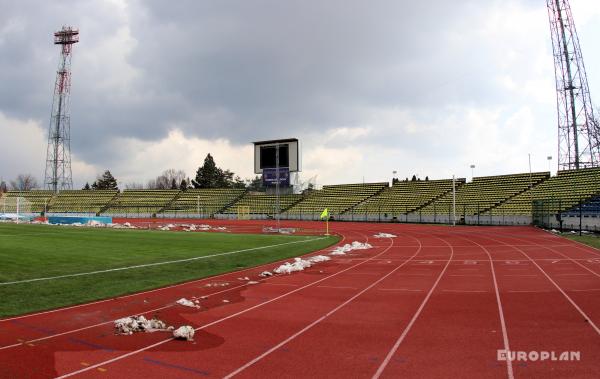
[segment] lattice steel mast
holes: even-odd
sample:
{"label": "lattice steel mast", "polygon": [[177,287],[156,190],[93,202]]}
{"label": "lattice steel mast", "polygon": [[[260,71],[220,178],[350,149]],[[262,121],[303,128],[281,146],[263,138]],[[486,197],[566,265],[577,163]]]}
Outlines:
{"label": "lattice steel mast", "polygon": [[594,120],[594,114],[588,86],[587,78],[578,37],[568,0],[547,0],[547,5],[550,22],[554,56],[557,97],[558,123],[558,170],[565,170],[600,166],[600,132],[598,124]]}
{"label": "lattice steel mast", "polygon": [[47,153],[44,184],[45,188],[57,192],[64,189],[72,189],[72,178],[70,148],[70,109],[71,61],[72,45],[79,42],[79,31],[71,27],[64,26],[61,30],[54,34],[54,44],[61,46],[61,54],[55,84],[51,118],[49,129]]}

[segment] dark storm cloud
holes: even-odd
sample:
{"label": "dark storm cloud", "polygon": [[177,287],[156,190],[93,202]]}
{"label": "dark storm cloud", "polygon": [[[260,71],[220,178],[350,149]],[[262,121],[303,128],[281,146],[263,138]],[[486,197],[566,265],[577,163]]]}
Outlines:
{"label": "dark storm cloud", "polygon": [[[40,119],[45,126],[49,115],[58,50],[51,45],[51,33],[65,23],[81,27],[81,43],[75,47],[73,62],[72,136],[74,152],[89,163],[101,163],[107,166],[126,158],[128,153],[114,148],[110,138],[121,137],[154,140],[164,137],[170,128],[178,127],[188,135],[211,139],[221,137],[237,143],[318,132],[342,126],[363,126],[366,110],[394,108],[420,110],[415,117],[428,111],[464,102],[483,105],[494,102],[499,95],[489,77],[494,64],[489,41],[475,46],[469,38],[469,25],[479,25],[484,7],[502,2],[460,1],[341,1],[188,1],[132,1],[123,13],[109,2],[80,1],[76,2],[1,2],[0,23],[11,26],[0,30],[0,110],[11,117]],[[118,38],[102,48],[122,28],[128,29],[133,44],[124,53]],[[122,60],[136,75],[112,63]],[[97,48],[98,56],[88,56]],[[436,118],[423,115],[425,121]],[[392,143],[384,138],[379,143]]]}

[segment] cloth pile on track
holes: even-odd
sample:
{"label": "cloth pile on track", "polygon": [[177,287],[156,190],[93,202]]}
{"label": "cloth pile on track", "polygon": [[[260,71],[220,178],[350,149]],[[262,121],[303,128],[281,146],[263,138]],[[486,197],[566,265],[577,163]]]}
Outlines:
{"label": "cloth pile on track", "polygon": [[186,232],[195,231],[208,231],[212,230],[223,231],[228,229],[225,227],[215,227],[205,224],[182,224],[179,226],[183,227],[183,231],[188,231]]}
{"label": "cloth pile on track", "polygon": [[374,235],[373,237],[376,238],[393,238],[397,237],[396,235],[387,233],[380,232],[380,233]]}
{"label": "cloth pile on track", "polygon": [[145,332],[166,331],[170,331],[174,329],[172,326],[167,327],[163,321],[157,319],[153,319],[149,320],[142,316],[133,316],[119,319],[114,321],[115,328],[118,334],[130,335],[137,332]]}
{"label": "cloth pile on track", "polygon": [[170,231],[170,229],[175,228],[175,225],[173,224],[169,224],[158,228],[159,230],[166,231]]}
{"label": "cloth pile on track", "polygon": [[196,308],[200,308],[200,306],[193,302],[185,298],[180,298],[182,299],[177,300],[176,303],[184,306]]}
{"label": "cloth pile on track", "polygon": [[344,244],[346,245],[336,247],[333,251],[328,254],[331,255],[344,255],[349,252],[353,250],[362,250],[371,249],[372,247],[371,245],[367,243],[363,243],[356,241],[355,241],[350,244]]}
{"label": "cloth pile on track", "polygon": [[105,225],[101,223],[99,223],[95,221],[91,221],[90,224],[93,222],[95,222],[99,225],[97,226],[105,226],[116,229],[136,229],[136,227],[132,225],[128,222],[126,222],[122,224],[114,223],[110,223]]}
{"label": "cloth pile on track", "polygon": [[318,255],[308,258],[309,259],[295,258],[293,263],[288,262],[274,269],[273,272],[279,274],[289,274],[298,271],[302,271],[306,268],[310,267],[317,263],[330,260],[331,258],[322,255]]}
{"label": "cloth pile on track", "polygon": [[268,277],[273,276],[273,273],[269,271],[264,271],[258,275],[261,277]]}
{"label": "cloth pile on track", "polygon": [[193,337],[195,333],[194,328],[188,325],[184,325],[186,326],[182,326],[177,329],[173,331],[173,337],[177,339],[185,339],[188,341],[193,341]]}

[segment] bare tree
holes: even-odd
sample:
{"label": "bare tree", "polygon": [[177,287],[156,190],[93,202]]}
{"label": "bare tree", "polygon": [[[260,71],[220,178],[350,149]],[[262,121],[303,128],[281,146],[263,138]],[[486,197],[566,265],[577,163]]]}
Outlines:
{"label": "bare tree", "polygon": [[156,178],[149,181],[147,187],[149,189],[172,189],[174,183],[178,184],[182,182],[186,177],[186,173],[182,170],[168,169]]}
{"label": "bare tree", "polygon": [[28,174],[19,174],[16,179],[10,182],[10,186],[12,190],[23,191],[28,191],[34,189],[38,187],[38,183],[36,179],[32,175]]}
{"label": "bare tree", "polygon": [[130,190],[139,190],[144,188],[144,186],[142,183],[132,182],[130,183],[126,183],[125,185],[125,189]]}

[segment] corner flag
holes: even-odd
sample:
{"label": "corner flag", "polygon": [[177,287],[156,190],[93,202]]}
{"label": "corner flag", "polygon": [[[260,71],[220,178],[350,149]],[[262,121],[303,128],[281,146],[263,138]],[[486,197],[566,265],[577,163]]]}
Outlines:
{"label": "corner flag", "polygon": [[328,218],[329,215],[328,208],[325,208],[321,214],[320,217],[321,219],[326,218]]}

